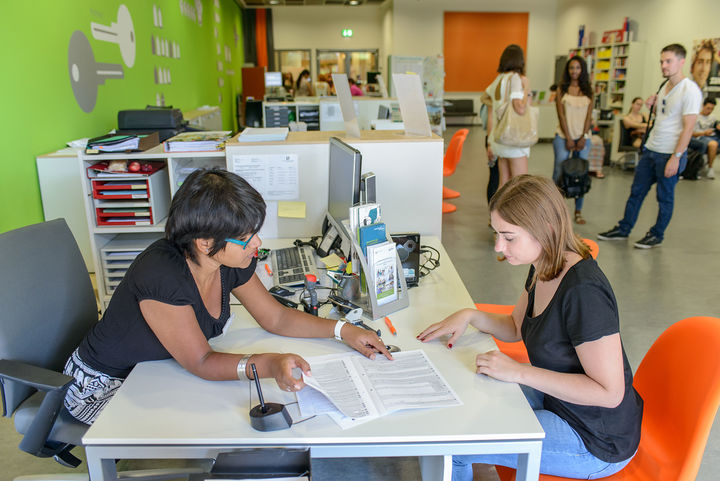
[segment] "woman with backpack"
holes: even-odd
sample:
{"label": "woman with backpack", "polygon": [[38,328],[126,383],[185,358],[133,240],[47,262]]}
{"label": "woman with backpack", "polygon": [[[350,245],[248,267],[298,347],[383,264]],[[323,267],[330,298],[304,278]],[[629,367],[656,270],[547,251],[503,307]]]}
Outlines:
{"label": "woman with backpack", "polygon": [[[575,56],[567,61],[556,99],[556,103],[559,125],[553,142],[554,160],[553,180],[558,183],[562,174],[562,163],[574,154],[582,159],[588,160],[591,145],[589,133],[591,125],[593,95],[586,62],[581,56]],[[574,222],[578,224],[585,224],[586,222],[581,213],[585,197],[581,196],[575,198]]]}

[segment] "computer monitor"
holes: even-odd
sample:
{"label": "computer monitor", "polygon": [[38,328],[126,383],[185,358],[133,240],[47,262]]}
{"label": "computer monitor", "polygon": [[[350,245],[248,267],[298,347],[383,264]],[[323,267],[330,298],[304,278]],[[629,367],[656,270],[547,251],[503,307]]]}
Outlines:
{"label": "computer monitor", "polygon": [[331,137],[329,143],[328,214],[339,224],[349,218],[349,207],[360,203],[360,193],[362,162],[362,153],[335,137]]}
{"label": "computer monitor", "polygon": [[281,72],[265,72],[264,76],[265,80],[265,88],[272,87],[280,87],[283,85],[282,80],[282,76]]}
{"label": "computer monitor", "polygon": [[377,80],[377,76],[381,73],[377,71],[368,71],[367,74],[367,83],[370,84],[374,84],[378,83]]}
{"label": "computer monitor", "polygon": [[380,105],[378,108],[378,119],[390,119],[391,117],[391,112],[389,107],[384,105]]}

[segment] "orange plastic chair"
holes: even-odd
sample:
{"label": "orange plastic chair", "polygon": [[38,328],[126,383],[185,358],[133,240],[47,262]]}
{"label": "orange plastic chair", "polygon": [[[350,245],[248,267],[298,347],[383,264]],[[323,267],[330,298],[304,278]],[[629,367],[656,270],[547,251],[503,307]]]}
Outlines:
{"label": "orange plastic chair", "polygon": [[[470,130],[466,129],[459,129],[453,136],[450,141],[443,160],[443,177],[447,177],[453,174],[462,155],[462,151],[465,140]],[[443,199],[450,199],[459,197],[461,193],[443,186]],[[443,202],[442,209],[443,214],[453,212],[458,208],[454,205]]]}
{"label": "orange plastic chair", "polygon": [[[696,478],[708,438],[720,401],[720,319],[712,317],[691,317],[673,324],[655,341],[641,363],[635,375],[634,385],[644,400],[644,410],[640,445],[636,455],[624,469],[614,475],[602,479],[608,481],[691,481]],[[501,466],[496,466],[501,481],[515,480],[515,471]],[[540,475],[540,481],[563,481],[567,478],[544,475]]]}
{"label": "orange plastic chair", "polygon": [[593,240],[584,237],[583,241],[590,249],[590,253],[593,259],[597,259],[597,257],[599,253],[599,247],[598,243]]}
{"label": "orange plastic chair", "polygon": [[[511,342],[504,342],[494,338],[499,350],[518,362],[525,363],[530,363],[529,358],[523,341]],[[476,309],[492,313],[507,314],[511,314],[514,309],[514,305],[477,304],[475,304]],[[591,255],[595,260],[599,252],[599,247],[597,243],[590,239],[582,239],[590,248]]]}

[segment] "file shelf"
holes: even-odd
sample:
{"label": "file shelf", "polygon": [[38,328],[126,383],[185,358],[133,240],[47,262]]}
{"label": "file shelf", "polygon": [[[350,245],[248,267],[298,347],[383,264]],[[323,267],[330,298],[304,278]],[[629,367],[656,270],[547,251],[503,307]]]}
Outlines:
{"label": "file shelf", "polygon": [[[165,153],[162,144],[144,152],[92,154],[79,153],[79,159],[85,212],[90,238],[90,245],[97,282],[98,296],[103,309],[107,306],[114,291],[137,254],[164,235],[167,214],[172,197],[189,173],[198,168],[226,167],[225,151],[201,152],[185,152]],[[156,167],[151,173],[104,174],[99,176],[87,170],[97,163],[118,159],[148,163]]]}

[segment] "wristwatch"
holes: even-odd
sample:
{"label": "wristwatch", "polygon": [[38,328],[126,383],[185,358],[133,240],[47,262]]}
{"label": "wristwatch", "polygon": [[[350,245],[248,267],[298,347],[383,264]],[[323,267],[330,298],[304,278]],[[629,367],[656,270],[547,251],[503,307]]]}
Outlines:
{"label": "wristwatch", "polygon": [[682,157],[683,153],[684,152],[676,152],[675,151],[674,156],[679,159]]}

